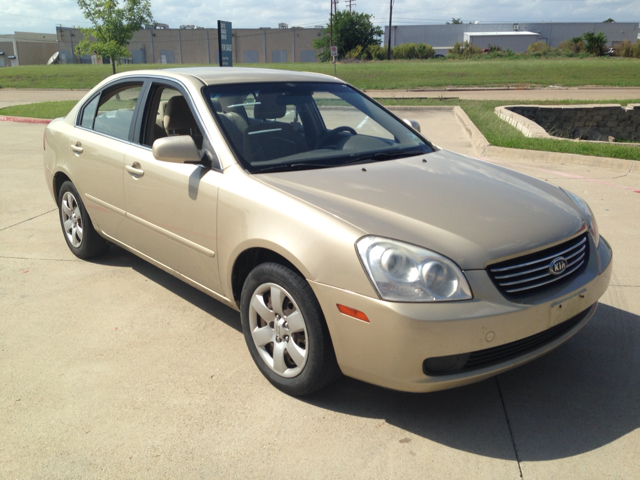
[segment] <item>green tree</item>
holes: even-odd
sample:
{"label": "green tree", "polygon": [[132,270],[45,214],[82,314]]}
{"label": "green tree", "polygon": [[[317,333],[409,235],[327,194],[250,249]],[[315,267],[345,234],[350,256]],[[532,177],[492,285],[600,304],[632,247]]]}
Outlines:
{"label": "green tree", "polygon": [[127,50],[127,46],[133,35],[137,31],[144,25],[148,25],[153,23],[150,0],[76,0],[84,15],[94,25],[89,28],[82,28],[84,39],[78,43],[75,50],[78,55],[89,54],[96,54],[102,57],[108,57],[111,61],[113,74],[116,74],[115,63],[124,57],[128,57],[132,54]]}
{"label": "green tree", "polygon": [[463,22],[461,18],[452,18],[452,22],[446,22],[446,24],[462,24]]}
{"label": "green tree", "polygon": [[586,50],[590,53],[598,56],[602,55],[607,42],[607,38],[602,31],[597,34],[590,32],[586,32],[583,36]]}
{"label": "green tree", "polygon": [[606,20],[602,22],[605,23],[616,23],[615,20],[611,19],[613,18],[609,18]]}
{"label": "green tree", "polygon": [[[383,31],[380,27],[374,26],[371,21],[372,15],[344,10],[336,12],[333,16],[333,45],[338,46],[338,54],[339,58],[343,58],[348,53],[358,47],[365,49],[371,45],[379,45]],[[324,30],[321,38],[313,41],[313,47],[318,51],[318,56],[322,62],[330,61],[330,28],[329,23]]]}

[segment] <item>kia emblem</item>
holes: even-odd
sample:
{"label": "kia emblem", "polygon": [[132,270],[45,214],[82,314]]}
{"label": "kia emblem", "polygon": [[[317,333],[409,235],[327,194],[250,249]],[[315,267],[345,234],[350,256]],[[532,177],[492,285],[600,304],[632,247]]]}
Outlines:
{"label": "kia emblem", "polygon": [[552,260],[549,266],[549,270],[552,275],[558,275],[562,274],[565,270],[567,266],[567,260],[563,257],[557,257]]}

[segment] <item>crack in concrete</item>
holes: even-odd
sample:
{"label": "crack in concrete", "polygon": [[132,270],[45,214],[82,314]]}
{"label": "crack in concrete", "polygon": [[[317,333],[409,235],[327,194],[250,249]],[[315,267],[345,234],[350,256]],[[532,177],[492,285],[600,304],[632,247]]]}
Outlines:
{"label": "crack in concrete", "polygon": [[633,163],[632,163],[627,173],[624,174],[619,176],[613,177],[611,178],[613,179],[626,177],[632,173],[635,165],[637,162],[637,161]]}
{"label": "crack in concrete", "polygon": [[518,452],[512,428],[510,422],[504,399],[501,388],[499,383],[498,376],[494,376],[495,380],[498,391],[503,409],[509,432],[511,441],[515,456],[518,467],[520,478],[523,479],[523,475],[521,467],[521,463]]}
{"label": "crack in concrete", "polygon": [[48,261],[69,262],[81,262],[80,260],[60,259],[40,258],[28,257],[8,256],[0,255],[0,259],[14,259],[27,260]]}
{"label": "crack in concrete", "polygon": [[35,216],[17,223],[0,229],[0,232],[5,230],[16,226],[42,216],[53,212],[58,210],[57,208],[51,210]]}
{"label": "crack in concrete", "polygon": [[618,285],[610,284],[609,287],[619,287],[636,288],[640,288],[640,285]]}

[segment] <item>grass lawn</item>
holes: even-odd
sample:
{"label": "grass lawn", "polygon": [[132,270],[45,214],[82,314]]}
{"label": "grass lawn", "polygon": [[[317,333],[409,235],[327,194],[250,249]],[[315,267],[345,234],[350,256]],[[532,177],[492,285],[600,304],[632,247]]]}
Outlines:
{"label": "grass lawn", "polygon": [[[556,58],[453,60],[411,60],[383,61],[343,64],[337,64],[337,76],[361,89],[402,89],[453,86],[543,86],[552,85],[575,86],[589,85],[610,86],[640,86],[640,60],[632,58]],[[23,66],[0,69],[0,88],[46,88],[89,89],[111,74],[111,65],[53,65],[49,66]],[[333,65],[326,63],[282,63],[278,64],[241,64],[240,66],[308,71],[333,75]],[[156,64],[134,65],[118,65],[118,72],[141,69],[196,66],[192,65],[162,65]]]}
{"label": "grass lawn", "polygon": [[[609,144],[578,142],[567,140],[552,140],[527,138],[517,129],[497,117],[493,111],[496,106],[512,104],[575,104],[586,103],[582,101],[550,101],[546,102],[516,101],[511,102],[499,101],[480,101],[449,99],[445,100],[431,99],[377,99],[383,104],[388,106],[401,105],[422,105],[426,106],[445,105],[460,105],[492,145],[510,148],[558,152],[636,160],[640,160],[640,147],[620,145],[615,143]],[[53,118],[66,115],[77,102],[73,101],[61,101],[22,105],[0,109],[0,115],[10,115],[41,118]],[[589,101],[589,103],[618,103],[622,105],[629,103],[640,103],[640,99],[635,100],[610,100],[597,102]],[[429,132],[423,132],[428,138]]]}
{"label": "grass lawn", "polygon": [[72,100],[70,101],[57,101],[36,103],[6,107],[0,110],[0,115],[14,116],[49,119],[65,116],[75,105],[78,101]]}

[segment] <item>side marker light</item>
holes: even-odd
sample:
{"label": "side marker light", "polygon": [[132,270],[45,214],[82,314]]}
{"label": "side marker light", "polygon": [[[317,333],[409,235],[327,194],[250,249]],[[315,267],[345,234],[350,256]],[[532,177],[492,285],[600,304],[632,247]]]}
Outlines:
{"label": "side marker light", "polygon": [[365,313],[349,307],[339,304],[337,304],[338,309],[341,313],[365,322],[370,323],[368,318]]}

